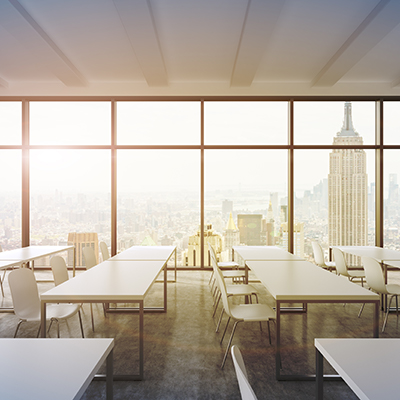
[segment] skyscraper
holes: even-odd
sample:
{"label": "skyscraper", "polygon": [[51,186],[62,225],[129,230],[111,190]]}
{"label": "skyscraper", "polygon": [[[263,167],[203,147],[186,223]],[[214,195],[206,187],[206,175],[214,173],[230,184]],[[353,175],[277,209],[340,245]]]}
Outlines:
{"label": "skyscraper", "polygon": [[[368,239],[368,186],[366,168],[366,154],[364,150],[358,149],[334,149],[330,155],[330,169],[328,177],[329,205],[329,245],[333,246],[338,245],[346,245],[350,246],[363,245],[367,245]],[[363,144],[363,138],[354,130],[352,119],[352,110],[350,102],[346,102],[344,106],[344,121],[340,132],[334,138],[333,145],[350,145],[359,146]],[[357,260],[349,260],[353,265]]]}

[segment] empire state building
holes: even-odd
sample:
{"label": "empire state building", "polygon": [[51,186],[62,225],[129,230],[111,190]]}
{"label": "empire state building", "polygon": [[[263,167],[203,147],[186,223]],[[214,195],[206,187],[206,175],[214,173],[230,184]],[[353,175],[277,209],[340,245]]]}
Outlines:
{"label": "empire state building", "polygon": [[[358,149],[334,149],[330,155],[330,169],[328,177],[329,209],[329,217],[328,221],[329,229],[329,245],[334,246],[346,245],[348,246],[367,245],[368,237],[368,197],[366,165],[366,154],[364,150]],[[346,102],[344,106],[344,121],[340,132],[334,137],[333,145],[350,145],[359,146],[363,144],[363,138],[354,130],[352,119],[352,110],[350,102]],[[355,260],[350,260],[353,265]]]}

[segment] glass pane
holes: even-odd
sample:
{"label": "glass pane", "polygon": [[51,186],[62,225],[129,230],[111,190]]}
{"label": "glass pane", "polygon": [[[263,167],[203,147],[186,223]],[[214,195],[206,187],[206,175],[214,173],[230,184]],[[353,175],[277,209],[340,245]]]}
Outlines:
{"label": "glass pane", "polygon": [[[76,245],[76,266],[83,266],[84,262],[81,250],[85,245],[93,245],[98,255],[98,242],[104,240],[109,245],[111,240],[110,169],[110,151],[102,150],[31,150],[31,205],[31,245],[65,245],[69,242]],[[72,258],[68,257],[68,263],[72,266]],[[86,233],[87,235],[73,235],[76,233]],[[48,259],[41,262],[48,263]]]}
{"label": "glass pane", "polygon": [[399,236],[400,222],[400,202],[398,174],[400,170],[400,150],[386,150],[384,154],[384,247],[399,250],[400,248]]}
{"label": "glass pane", "polygon": [[[320,243],[325,253],[327,261],[329,257],[329,247],[337,245],[374,245],[375,236],[374,209],[374,189],[375,169],[374,151],[341,149],[339,150],[300,150],[295,152],[295,224],[299,224],[299,232],[304,229],[304,240],[299,250],[299,256],[304,250],[304,257],[310,260],[314,259],[311,243],[313,239]],[[350,265],[359,265],[359,260],[353,259]]]}
{"label": "glass pane", "polygon": [[16,145],[21,144],[22,126],[22,106],[21,102],[0,102],[0,145]]}
{"label": "glass pane", "polygon": [[207,232],[205,239],[206,264],[211,265],[208,256],[208,242],[213,245],[219,261],[230,261],[232,257],[232,246],[239,245],[276,245],[287,249],[287,151],[283,150],[208,150],[205,155],[205,228]]}
{"label": "glass pane", "polygon": [[118,208],[117,212],[118,226],[118,239],[117,248],[118,252],[133,245],[177,245],[177,259],[178,265],[183,266],[187,265],[186,254],[191,236],[197,234],[200,218],[200,152],[193,150],[118,150]]}
{"label": "glass pane", "polygon": [[384,125],[384,144],[400,144],[400,137],[399,133],[400,129],[400,102],[389,102],[385,101],[384,104],[383,113],[384,117],[383,121]]}
{"label": "glass pane", "polygon": [[[347,144],[343,137],[356,137],[362,138],[362,144],[375,144],[375,102],[294,102],[294,138],[295,144],[321,144],[325,145],[336,144]],[[334,144],[334,137],[341,136],[342,140]]]}
{"label": "glass pane", "polygon": [[18,248],[22,246],[21,237],[21,150],[0,150],[0,169],[7,172],[2,174],[1,181],[2,188],[0,194],[0,244],[3,251]]}
{"label": "glass pane", "polygon": [[119,145],[169,145],[178,144],[187,145],[200,143],[200,121],[201,109],[200,102],[117,102],[117,140]]}
{"label": "glass pane", "polygon": [[263,145],[288,144],[288,102],[240,102],[236,101],[234,102],[205,102],[205,143],[209,145],[212,144],[228,144],[233,145],[244,144]]}
{"label": "glass pane", "polygon": [[30,143],[37,145],[41,144],[46,145],[66,145],[70,144],[75,145],[98,145],[111,143],[111,102],[30,102]]}

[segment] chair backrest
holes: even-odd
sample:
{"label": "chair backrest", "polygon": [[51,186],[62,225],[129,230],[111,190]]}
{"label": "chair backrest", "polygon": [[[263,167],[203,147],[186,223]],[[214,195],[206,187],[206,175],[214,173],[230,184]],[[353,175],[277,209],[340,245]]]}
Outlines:
{"label": "chair backrest", "polygon": [[40,302],[37,283],[33,271],[28,268],[19,268],[13,270],[9,273],[8,280],[12,298],[14,311],[15,315],[21,319],[36,318],[40,316]]}
{"label": "chair backrest", "polygon": [[59,256],[53,256],[50,261],[51,269],[52,269],[55,286],[57,286],[62,283],[68,280],[69,278],[67,266],[63,257]]}
{"label": "chair backrest", "polygon": [[235,370],[240,390],[242,400],[258,400],[252,388],[249,383],[246,368],[243,359],[242,355],[239,349],[235,344],[231,348],[231,352]]}
{"label": "chair backrest", "polygon": [[347,266],[344,254],[341,250],[337,248],[333,248],[332,250],[337,272],[340,275],[348,276]]}
{"label": "chair backrest", "polygon": [[209,251],[211,259],[215,261],[215,263],[217,263],[217,259],[216,254],[214,249],[210,243],[208,243]]}
{"label": "chair backrest", "polygon": [[386,287],[384,279],[382,267],[378,261],[369,257],[362,257],[362,262],[365,273],[367,283],[370,288],[379,293],[388,293]]}
{"label": "chair backrest", "polygon": [[0,252],[4,251],[3,250],[1,244],[0,245]]}
{"label": "chair backrest", "polygon": [[230,304],[228,300],[227,292],[224,278],[221,269],[217,266],[215,266],[214,269],[216,276],[217,284],[220,290],[224,309],[226,313],[229,317],[233,317],[230,310]]}
{"label": "chair backrest", "polygon": [[85,246],[87,247],[83,247],[82,251],[85,262],[86,269],[89,269],[97,265],[97,262],[93,248],[89,246]]}
{"label": "chair backrest", "polygon": [[318,242],[314,241],[311,241],[313,250],[314,258],[315,261],[318,266],[324,266],[325,264],[325,259],[324,254],[322,248]]}
{"label": "chair backrest", "polygon": [[108,260],[110,257],[107,244],[103,241],[102,240],[99,244],[102,255],[102,257],[103,261]]}

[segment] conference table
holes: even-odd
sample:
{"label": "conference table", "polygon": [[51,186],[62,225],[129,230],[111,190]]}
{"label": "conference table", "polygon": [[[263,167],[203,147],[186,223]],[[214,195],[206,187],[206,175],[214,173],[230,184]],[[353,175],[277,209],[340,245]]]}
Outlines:
{"label": "conference table", "polygon": [[367,338],[355,339],[327,339],[315,339],[317,381],[316,385],[317,399],[323,399],[323,359],[325,358],[347,384],[360,399],[366,400],[398,399],[400,391],[400,381],[398,378],[398,361],[400,357],[400,339],[371,339]]}
{"label": "conference table", "polygon": [[[138,308],[126,308],[114,310],[118,312],[134,312],[139,315],[139,374],[114,375],[114,380],[142,380],[144,367],[144,311],[167,312],[167,275],[166,260],[133,260],[111,258],[57,286],[41,295],[41,336],[46,337],[46,303],[138,303]],[[156,279],[162,271],[164,271],[163,298],[163,308],[144,308],[144,302],[145,298]]]}
{"label": "conference table", "polygon": [[0,398],[10,400],[32,399],[51,400],[65,400],[80,399],[102,364],[106,361],[106,399],[111,400],[113,396],[113,355],[114,339],[101,338],[97,339],[68,339],[62,338],[42,340],[38,339],[23,339],[1,338],[0,343],[0,352],[2,359],[0,366]]}
{"label": "conference table", "polygon": [[[314,380],[315,376],[302,374],[290,375],[281,373],[281,353],[282,349],[281,338],[281,314],[285,311],[281,304],[288,303],[302,303],[306,305],[310,303],[372,303],[374,306],[372,332],[373,337],[379,337],[379,306],[380,300],[378,295],[343,278],[327,271],[309,262],[297,257],[282,249],[277,250],[267,247],[261,249],[256,246],[253,257],[249,254],[245,254],[243,250],[250,254],[252,246],[236,246],[235,251],[246,260],[246,268],[250,268],[254,274],[266,288],[276,302],[276,339],[275,360],[276,376],[277,380]],[[265,258],[270,254],[275,255],[275,259],[253,259],[260,256],[262,251]],[[283,254],[286,253],[286,259]]]}
{"label": "conference table", "polygon": [[175,264],[174,269],[175,279],[167,282],[176,282],[177,276],[177,261],[176,246],[133,246],[110,258],[114,260],[127,261],[138,260],[136,261],[164,260],[166,265],[173,255],[174,255]]}

